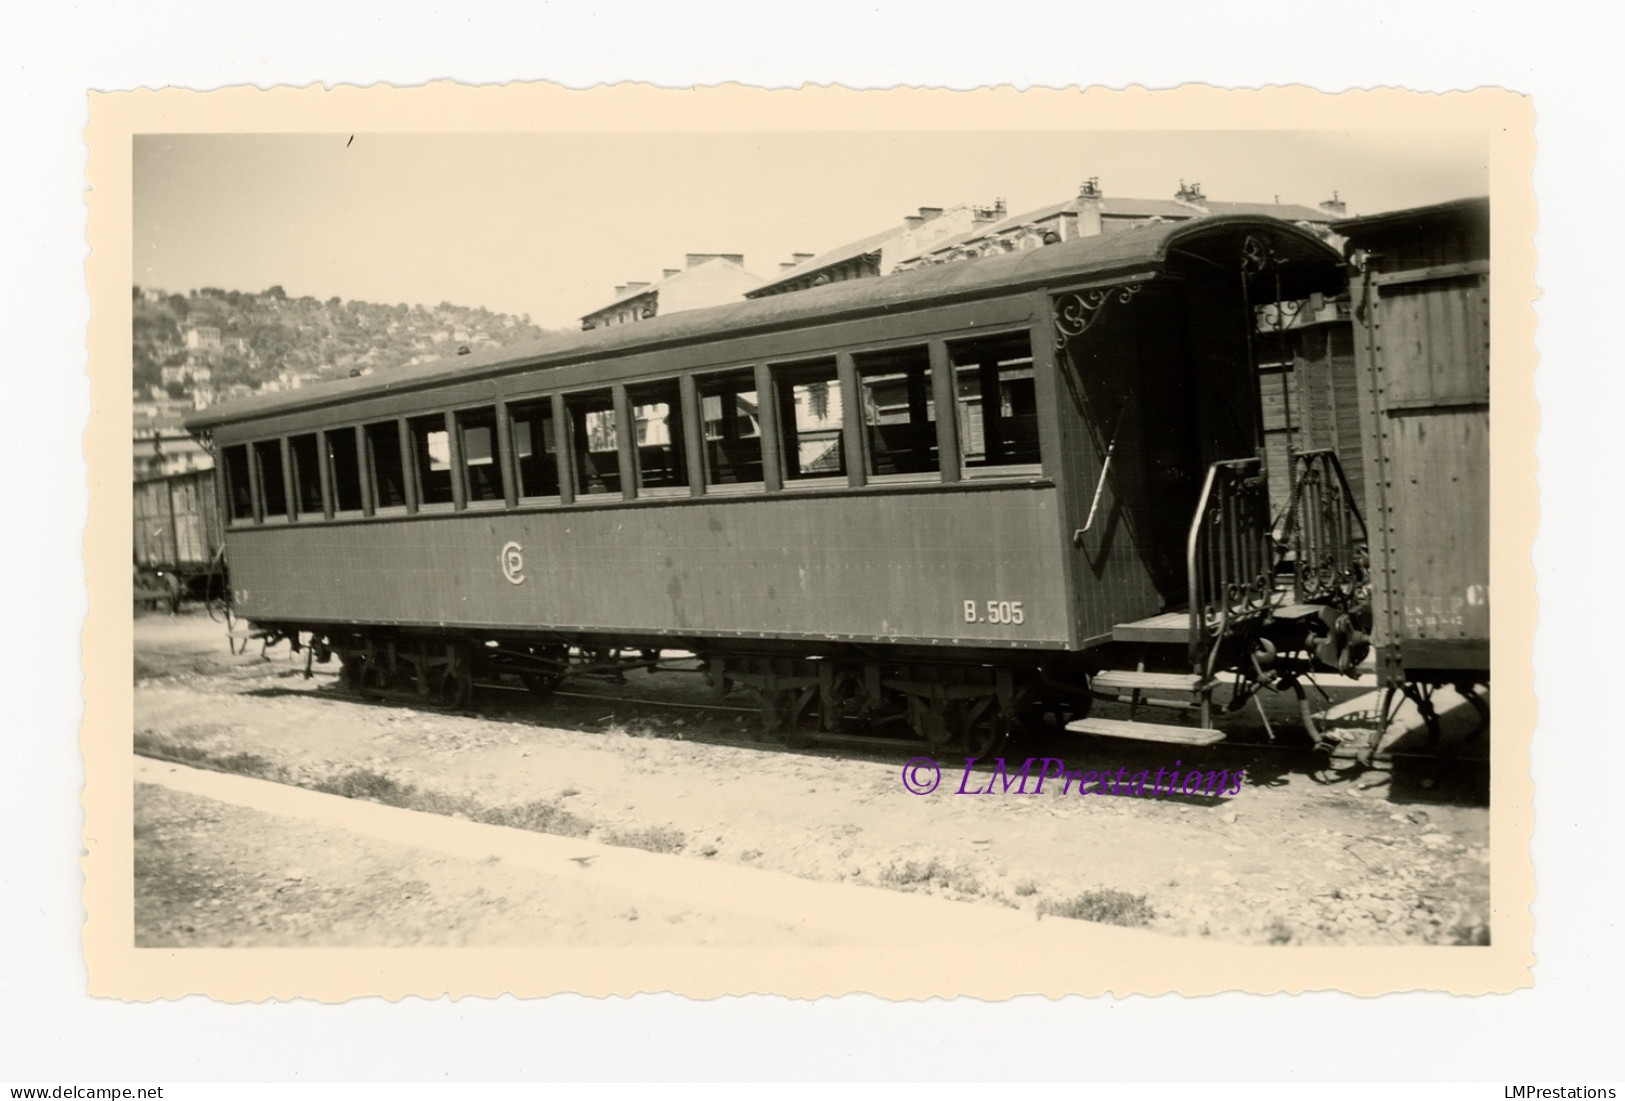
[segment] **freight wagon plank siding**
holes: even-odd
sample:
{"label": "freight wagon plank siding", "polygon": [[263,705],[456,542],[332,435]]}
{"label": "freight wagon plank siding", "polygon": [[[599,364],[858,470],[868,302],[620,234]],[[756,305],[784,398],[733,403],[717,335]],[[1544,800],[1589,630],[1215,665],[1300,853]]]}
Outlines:
{"label": "freight wagon plank siding", "polygon": [[1381,610],[1405,641],[1487,639],[1489,635],[1489,556],[1487,532],[1489,497],[1488,464],[1482,461],[1487,452],[1487,412],[1476,410],[1390,415],[1388,444],[1397,473],[1389,493],[1392,515],[1407,522],[1395,525],[1390,544],[1393,570],[1387,595],[1393,606]]}
{"label": "freight wagon plank siding", "polygon": [[1365,487],[1372,540],[1374,633],[1382,676],[1392,682],[1488,675],[1490,645],[1488,204],[1480,199],[1356,220],[1334,226],[1367,254],[1366,272],[1351,283],[1355,318],[1355,351],[1365,452]]}
{"label": "freight wagon plank siding", "polygon": [[[1055,489],[1034,486],[969,491],[762,499],[476,515],[356,524],[292,525],[233,530],[233,580],[242,613],[257,620],[656,632],[699,637],[757,637],[1064,647],[1069,642]],[[964,602],[1021,601],[1023,624],[965,623]],[[501,568],[503,548],[511,542],[521,548],[523,582],[511,584]]]}
{"label": "freight wagon plank siding", "polygon": [[163,478],[135,484],[133,503],[133,542],[135,563],[144,567],[157,569],[173,565],[176,560],[169,508],[168,481]]}
{"label": "freight wagon plank siding", "polygon": [[173,511],[177,560],[186,563],[206,563],[211,556],[203,500],[212,496],[212,486],[203,485],[196,477],[174,480],[171,490],[171,503]]}

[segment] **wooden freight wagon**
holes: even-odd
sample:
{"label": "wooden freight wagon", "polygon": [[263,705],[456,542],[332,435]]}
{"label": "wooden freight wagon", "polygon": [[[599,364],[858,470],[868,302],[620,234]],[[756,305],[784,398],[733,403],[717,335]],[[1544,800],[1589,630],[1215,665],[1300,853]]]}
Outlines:
{"label": "wooden freight wagon", "polygon": [[1266,457],[1273,508],[1279,517],[1289,506],[1294,482],[1295,456],[1307,451],[1328,450],[1337,453],[1357,508],[1367,514],[1363,466],[1363,440],[1350,305],[1345,294],[1332,298],[1316,297],[1287,305],[1284,319],[1273,304],[1262,309],[1259,318],[1259,379]]}
{"label": "wooden freight wagon", "polygon": [[133,484],[133,542],[136,601],[161,601],[176,609],[184,597],[207,597],[208,578],[222,544],[223,535],[212,468],[141,480]]}
{"label": "wooden freight wagon", "polygon": [[1488,683],[1490,660],[1489,510],[1490,506],[1490,418],[1489,202],[1483,197],[1335,222],[1333,229],[1346,237],[1360,271],[1351,281],[1361,418],[1365,426],[1364,466],[1371,542],[1374,633],[1382,682],[1417,699],[1431,726],[1430,692],[1440,684],[1455,685],[1476,703],[1473,686]]}

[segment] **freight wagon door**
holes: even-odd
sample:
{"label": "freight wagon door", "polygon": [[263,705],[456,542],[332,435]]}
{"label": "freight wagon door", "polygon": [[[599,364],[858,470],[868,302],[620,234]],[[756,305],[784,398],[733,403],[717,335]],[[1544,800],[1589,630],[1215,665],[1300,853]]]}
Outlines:
{"label": "freight wagon door", "polygon": [[1380,516],[1372,528],[1381,567],[1373,581],[1376,639],[1385,673],[1411,671],[1488,670],[1489,622],[1489,324],[1487,263],[1481,261],[1367,276],[1355,291],[1364,298],[1360,353],[1369,381],[1364,403],[1376,455],[1366,494]]}

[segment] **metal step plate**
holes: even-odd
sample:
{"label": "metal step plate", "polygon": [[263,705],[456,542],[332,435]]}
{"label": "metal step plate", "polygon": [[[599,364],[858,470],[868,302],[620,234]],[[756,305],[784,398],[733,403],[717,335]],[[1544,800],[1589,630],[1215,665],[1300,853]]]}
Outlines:
{"label": "metal step plate", "polygon": [[1100,718],[1085,718],[1068,723],[1066,728],[1069,732],[1135,740],[1203,746],[1215,744],[1224,740],[1224,734],[1218,730]]}

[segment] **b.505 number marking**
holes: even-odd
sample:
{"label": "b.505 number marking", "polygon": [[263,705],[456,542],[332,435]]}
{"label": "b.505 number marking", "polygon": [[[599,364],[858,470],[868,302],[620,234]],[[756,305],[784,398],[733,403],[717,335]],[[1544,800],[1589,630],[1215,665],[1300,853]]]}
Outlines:
{"label": "b.505 number marking", "polygon": [[986,623],[1016,625],[1024,623],[1025,617],[1021,601],[1006,601],[986,600],[980,609],[976,600],[967,600],[963,602],[964,614],[964,622],[969,623]]}

